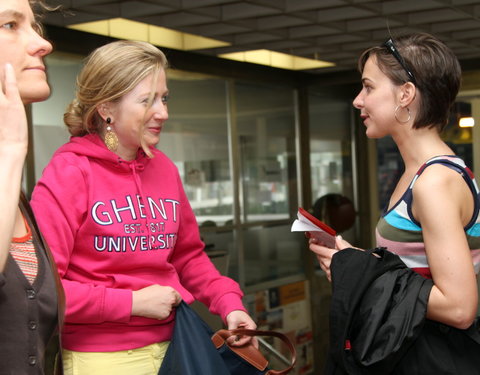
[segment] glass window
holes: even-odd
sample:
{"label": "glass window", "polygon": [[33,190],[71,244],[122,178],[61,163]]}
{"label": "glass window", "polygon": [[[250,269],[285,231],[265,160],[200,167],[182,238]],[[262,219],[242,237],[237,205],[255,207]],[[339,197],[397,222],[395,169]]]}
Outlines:
{"label": "glass window", "polygon": [[241,184],[241,199],[240,203],[242,210],[240,219],[243,226],[242,234],[245,283],[247,286],[294,275],[303,274],[302,251],[305,245],[303,237],[290,232],[291,223],[290,216],[293,207],[297,207],[297,182],[295,156],[295,124],[293,94],[293,89],[243,82],[235,82],[235,122],[237,126]]}
{"label": "glass window", "polygon": [[[296,187],[294,107],[292,90],[241,82],[228,82],[222,78],[187,72],[169,70],[168,83],[171,94],[169,102],[169,120],[163,130],[159,146],[178,166],[186,191],[196,215],[207,251],[212,257],[226,255],[229,275],[247,286],[288,276],[303,274],[302,259],[303,238],[290,232],[289,208],[297,204]],[[239,183],[240,197],[234,196],[234,183]],[[234,182],[233,168],[238,168],[239,181]],[[231,146],[239,151],[230,159]],[[268,262],[268,266],[260,267],[259,260]],[[236,199],[241,212],[234,212]]]}
{"label": "glass window", "polygon": [[74,97],[76,77],[82,65],[83,60],[83,56],[68,54],[59,52],[55,52],[45,57],[46,65],[48,69],[48,76],[50,85],[52,89],[50,97],[47,101],[32,104],[33,131],[34,143],[35,173],[36,180],[38,180],[53,154],[59,147],[68,141],[70,135],[63,121],[63,116],[68,105]]}
{"label": "glass window", "polygon": [[205,225],[212,225],[217,226],[231,223],[233,218],[233,192],[230,171],[226,100],[226,81],[219,78],[173,70],[168,70],[168,85],[170,93],[169,106],[169,119],[162,131],[158,147],[177,164],[184,183],[184,187],[200,226]]}
{"label": "glass window", "polygon": [[351,118],[352,108],[350,100],[332,96],[331,93],[325,93],[321,91],[311,90],[309,97],[310,154],[312,201],[312,206],[304,208],[310,209],[313,214],[330,225],[345,238],[354,243],[356,242],[354,235],[355,222],[354,195],[354,179],[352,165],[352,151]]}
{"label": "glass window", "polygon": [[[238,141],[241,159],[241,173],[243,202],[242,222],[249,222],[288,219],[291,204],[296,205],[295,131],[293,93],[291,89],[283,89],[238,82],[235,86],[236,110],[235,114],[239,137]],[[291,196],[295,197],[292,202]]]}
{"label": "glass window", "polygon": [[290,233],[291,223],[269,226],[256,226],[245,228],[243,232],[245,253],[245,282],[247,286],[255,285],[260,283],[303,274],[303,254],[305,247],[305,237],[303,233]]}
{"label": "glass window", "polygon": [[239,253],[233,226],[233,188],[230,165],[226,90],[227,84],[224,79],[201,74],[176,70],[168,70],[169,104],[169,119],[163,129],[158,146],[177,166],[184,184],[184,188],[197,219],[206,251],[216,264],[222,264],[223,272],[239,281]]}

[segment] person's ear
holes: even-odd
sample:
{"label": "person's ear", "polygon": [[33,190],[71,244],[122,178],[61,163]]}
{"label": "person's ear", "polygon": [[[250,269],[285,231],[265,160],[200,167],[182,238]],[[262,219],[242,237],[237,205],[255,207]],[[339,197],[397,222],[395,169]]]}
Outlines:
{"label": "person's ear", "polygon": [[105,122],[107,118],[111,117],[111,109],[109,103],[103,103],[97,106],[97,111],[100,116]]}
{"label": "person's ear", "polygon": [[407,82],[400,87],[399,94],[399,104],[403,107],[407,107],[412,104],[416,96],[416,87],[413,83],[409,82]]}

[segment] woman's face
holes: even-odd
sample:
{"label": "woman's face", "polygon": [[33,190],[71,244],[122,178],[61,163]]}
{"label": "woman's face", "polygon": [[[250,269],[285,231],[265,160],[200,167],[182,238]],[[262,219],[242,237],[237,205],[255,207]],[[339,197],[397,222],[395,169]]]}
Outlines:
{"label": "woman's face", "polygon": [[38,34],[38,28],[31,8],[29,4],[28,0],[0,0],[0,76],[3,80],[4,65],[9,62],[13,67],[15,74],[21,98],[24,103],[29,103],[44,100],[50,95],[50,89],[47,80],[45,66],[43,62],[43,57],[52,51],[52,45]]}
{"label": "woman's face", "polygon": [[390,134],[392,127],[395,123],[396,94],[398,89],[392,82],[378,67],[375,56],[370,56],[365,64],[362,76],[362,89],[353,102],[354,107],[361,111],[360,115],[366,128],[366,135],[370,138],[380,138]]}
{"label": "woman's face", "polygon": [[[133,160],[136,156],[138,149],[141,145],[140,140],[142,136],[146,146],[155,146],[159,141],[160,135],[163,125],[168,120],[168,110],[167,106],[168,94],[165,71],[161,68],[155,83],[153,73],[140,81],[136,87],[121,98],[119,102],[111,105],[112,122],[111,127],[118,137],[119,143],[116,153],[125,160]],[[154,92],[154,99],[149,107],[149,98],[152,92],[152,88]]]}

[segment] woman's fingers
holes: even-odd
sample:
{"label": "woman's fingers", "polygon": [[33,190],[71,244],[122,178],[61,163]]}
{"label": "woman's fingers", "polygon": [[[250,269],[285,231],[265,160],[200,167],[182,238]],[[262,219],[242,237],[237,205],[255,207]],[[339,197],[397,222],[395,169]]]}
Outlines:
{"label": "woman's fingers", "polygon": [[2,83],[2,92],[8,100],[14,101],[20,103],[21,103],[21,100],[14,71],[13,67],[10,63],[6,63],[4,69],[4,79]]}
{"label": "woman's fingers", "polygon": [[16,150],[20,147],[21,152],[26,152],[26,148],[28,143],[28,131],[27,120],[24,106],[20,96],[14,70],[11,64],[8,63],[3,66],[3,70],[0,74],[0,118],[2,122],[0,129],[0,145],[3,147]]}

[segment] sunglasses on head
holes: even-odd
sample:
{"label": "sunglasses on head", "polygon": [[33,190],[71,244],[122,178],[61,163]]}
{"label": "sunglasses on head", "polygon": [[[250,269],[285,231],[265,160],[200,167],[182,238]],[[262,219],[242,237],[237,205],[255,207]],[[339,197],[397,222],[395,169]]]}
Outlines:
{"label": "sunglasses on head", "polygon": [[392,38],[389,38],[384,44],[383,46],[387,48],[388,52],[392,54],[402,67],[404,69],[408,76],[410,81],[416,85],[416,81],[414,76],[413,74],[408,68],[404,60],[398,51],[394,43]]}

